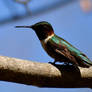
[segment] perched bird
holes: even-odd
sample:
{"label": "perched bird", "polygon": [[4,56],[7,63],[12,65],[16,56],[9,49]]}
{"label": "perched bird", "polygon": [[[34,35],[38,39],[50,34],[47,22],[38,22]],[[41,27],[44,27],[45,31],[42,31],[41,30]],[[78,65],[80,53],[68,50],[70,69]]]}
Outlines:
{"label": "perched bird", "polygon": [[86,55],[84,54],[79,50],[73,46],[65,40],[64,39],[60,37],[55,34],[53,29],[50,23],[43,21],[41,22],[39,22],[33,25],[29,26],[15,26],[18,28],[32,28],[34,30],[38,37],[42,45],[42,46],[47,53],[47,54],[53,58],[54,58],[55,61],[52,63],[58,62],[62,62],[71,63],[78,66],[84,67],[88,67],[92,65],[92,63]]}

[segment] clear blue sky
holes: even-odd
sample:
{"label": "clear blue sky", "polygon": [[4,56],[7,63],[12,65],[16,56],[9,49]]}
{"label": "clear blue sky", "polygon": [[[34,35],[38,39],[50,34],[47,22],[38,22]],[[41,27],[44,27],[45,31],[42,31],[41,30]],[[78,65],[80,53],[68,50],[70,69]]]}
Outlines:
{"label": "clear blue sky", "polygon": [[[78,2],[76,2],[61,8],[63,7],[60,7],[51,11],[47,12],[34,16],[25,18],[25,19],[20,20],[7,23],[0,26],[0,55],[8,56],[13,57],[30,60],[41,62],[45,62],[52,61],[54,60],[48,56],[42,48],[40,43],[35,33],[30,29],[15,29],[14,26],[19,25],[30,25],[36,23],[40,21],[47,21],[51,23],[55,31],[55,33],[61,37],[62,37],[68,41],[83,52],[92,60],[92,13],[84,13],[80,8],[80,6]],[[20,84],[5,82],[1,82],[0,80],[0,92],[38,92],[44,91],[45,92],[66,92],[92,92],[92,90],[87,88],[77,89],[73,89],[55,88],[41,88]]]}

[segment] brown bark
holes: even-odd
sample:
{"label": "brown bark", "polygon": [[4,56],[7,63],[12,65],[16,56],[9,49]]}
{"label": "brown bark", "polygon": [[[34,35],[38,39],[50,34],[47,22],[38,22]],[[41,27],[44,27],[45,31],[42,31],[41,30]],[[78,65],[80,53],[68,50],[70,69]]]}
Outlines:
{"label": "brown bark", "polygon": [[92,67],[88,68],[85,68],[77,67],[70,65],[72,66],[66,65],[68,66],[64,65],[54,65],[46,63],[33,62],[31,61],[18,59],[14,58],[10,58],[5,56],[0,56],[0,80],[2,81],[6,81],[19,83],[23,84],[36,86],[41,87],[51,87],[68,88],[92,88]]}

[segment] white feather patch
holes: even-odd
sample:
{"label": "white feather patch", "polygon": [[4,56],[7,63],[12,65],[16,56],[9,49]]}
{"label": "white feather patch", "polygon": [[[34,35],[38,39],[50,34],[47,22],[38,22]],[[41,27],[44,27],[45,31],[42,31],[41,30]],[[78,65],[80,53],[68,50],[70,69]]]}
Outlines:
{"label": "white feather patch", "polygon": [[42,41],[45,43],[47,43],[48,40],[54,36],[54,34],[51,35],[47,37],[47,38]]}

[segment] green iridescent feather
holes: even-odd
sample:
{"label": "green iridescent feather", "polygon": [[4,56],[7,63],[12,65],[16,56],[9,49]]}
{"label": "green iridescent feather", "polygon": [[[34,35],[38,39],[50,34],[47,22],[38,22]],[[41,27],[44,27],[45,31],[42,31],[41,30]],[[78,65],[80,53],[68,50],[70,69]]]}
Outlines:
{"label": "green iridescent feather", "polygon": [[[76,60],[78,63],[83,64],[84,62],[84,65],[92,65],[92,63],[86,55],[84,54],[79,50],[73,46],[65,40],[64,39],[59,37],[56,35],[54,35],[49,41],[50,44],[51,42],[51,45],[54,45],[57,47],[54,49],[59,49],[59,51],[59,52],[63,52],[63,53],[60,54],[65,54],[66,57],[69,58],[69,56],[68,57],[66,53],[68,52],[64,52],[64,50],[65,49],[68,49],[66,50],[70,53],[67,54],[70,54],[70,56],[73,56]],[[64,49],[61,49],[59,48],[63,48]],[[55,46],[53,46],[53,47],[54,47]]]}

